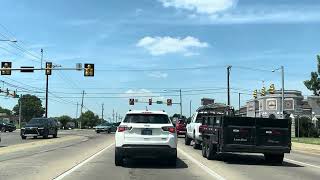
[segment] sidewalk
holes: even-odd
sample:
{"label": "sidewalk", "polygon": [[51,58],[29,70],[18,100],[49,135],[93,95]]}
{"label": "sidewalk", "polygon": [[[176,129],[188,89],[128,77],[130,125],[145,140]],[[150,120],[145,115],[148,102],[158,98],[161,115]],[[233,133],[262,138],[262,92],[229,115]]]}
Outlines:
{"label": "sidewalk", "polygon": [[304,153],[308,153],[320,155],[320,145],[307,144],[303,143],[292,142],[292,150],[295,151],[299,151]]}

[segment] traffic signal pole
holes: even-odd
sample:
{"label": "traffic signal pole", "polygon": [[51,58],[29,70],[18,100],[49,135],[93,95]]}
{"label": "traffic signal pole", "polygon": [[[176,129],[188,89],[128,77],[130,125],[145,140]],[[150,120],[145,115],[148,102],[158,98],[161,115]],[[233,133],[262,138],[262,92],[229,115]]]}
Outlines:
{"label": "traffic signal pole", "polygon": [[227,69],[227,96],[228,102],[227,100],[227,105],[230,106],[230,75],[231,67],[233,66],[228,66]]}
{"label": "traffic signal pole", "polygon": [[45,118],[49,117],[48,116],[48,86],[49,82],[48,84],[49,79],[49,75],[47,73],[46,78],[46,95],[45,110]]}

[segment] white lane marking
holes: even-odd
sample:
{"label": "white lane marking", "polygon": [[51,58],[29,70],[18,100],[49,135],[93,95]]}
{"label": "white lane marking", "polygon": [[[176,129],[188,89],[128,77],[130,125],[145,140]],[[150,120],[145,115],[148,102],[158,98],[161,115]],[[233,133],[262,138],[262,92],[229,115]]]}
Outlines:
{"label": "white lane marking", "polygon": [[317,166],[315,165],[302,162],[293,160],[291,159],[284,158],[285,161],[287,161],[298,164],[306,166],[314,167],[315,168],[319,168],[320,170],[320,166]]}
{"label": "white lane marking", "polygon": [[56,180],[61,180],[65,177],[79,168],[90,161],[91,160],[98,156],[99,155],[103,152],[108,149],[114,145],[114,143],[113,143],[108,146],[104,148],[98,152],[94,154],[85,160],[68,170],[55,178],[53,179]]}
{"label": "white lane marking", "polygon": [[219,180],[225,180],[225,178],[224,178],[215,172],[211,169],[200,162],[182,150],[180,149],[178,149],[178,151],[190,160],[197,165],[206,172],[215,178]]}

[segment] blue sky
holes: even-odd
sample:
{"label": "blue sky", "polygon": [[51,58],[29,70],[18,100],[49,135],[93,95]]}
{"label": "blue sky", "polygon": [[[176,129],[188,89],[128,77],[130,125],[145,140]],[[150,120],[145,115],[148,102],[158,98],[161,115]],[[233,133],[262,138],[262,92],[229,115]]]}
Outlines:
{"label": "blue sky", "polygon": [[[286,89],[294,89],[301,90],[305,96],[312,94],[304,86],[302,81],[308,79],[310,72],[316,69],[316,56],[319,52],[320,2],[315,0],[260,0],[203,0],[199,1],[189,0],[97,0],[85,1],[71,0],[65,1],[61,0],[49,1],[31,0],[27,1],[3,0],[0,7],[0,37],[18,39],[17,44],[23,51],[8,42],[0,42],[0,53],[1,61],[8,60],[12,61],[14,67],[26,65],[40,66],[39,60],[40,48],[44,49],[44,59],[66,67],[74,67],[76,63],[94,62],[96,67],[95,78],[83,78],[83,72],[69,71],[54,72],[50,79],[50,87],[49,116],[56,116],[65,114],[75,117],[77,102],[81,102],[80,93],[85,90],[85,107],[100,115],[101,103],[105,104],[105,118],[110,117],[112,109],[123,115],[129,109],[144,109],[146,105],[141,103],[133,107],[128,106],[128,96],[161,96],[153,99],[164,100],[171,97],[175,103],[179,101],[177,89],[182,88],[183,94],[183,114],[189,115],[189,101],[192,100],[193,111],[199,106],[201,97],[215,98],[218,102],[226,102],[226,65],[233,65],[231,74],[232,104],[238,106],[237,92],[245,93],[242,98],[242,104],[251,97],[251,91],[262,88],[263,82],[268,86],[273,83],[280,88],[280,74],[270,71],[284,64],[286,75]],[[25,75],[14,71],[11,77],[0,77],[3,81],[22,86],[33,91],[42,91],[45,86],[43,71]],[[17,103],[16,99],[1,97],[1,106],[11,109]],[[154,105],[148,109],[164,109],[171,114],[179,111],[179,106],[168,107],[161,105]],[[16,89],[3,83],[2,88]],[[148,97],[140,97],[139,100],[144,100]],[[171,70],[179,68],[186,68],[182,70]],[[43,93],[36,94],[44,97]]]}

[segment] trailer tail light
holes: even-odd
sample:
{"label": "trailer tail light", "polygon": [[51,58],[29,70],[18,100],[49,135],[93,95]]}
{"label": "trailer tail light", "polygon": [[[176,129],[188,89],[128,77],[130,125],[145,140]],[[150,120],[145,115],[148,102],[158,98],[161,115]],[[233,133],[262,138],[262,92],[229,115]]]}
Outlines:
{"label": "trailer tail light", "polygon": [[169,131],[171,133],[175,133],[176,131],[175,127],[170,126],[169,126],[162,127],[162,130],[165,131]]}
{"label": "trailer tail light", "polygon": [[131,130],[131,127],[125,126],[119,126],[117,130],[119,132],[123,132],[129,130]]}

